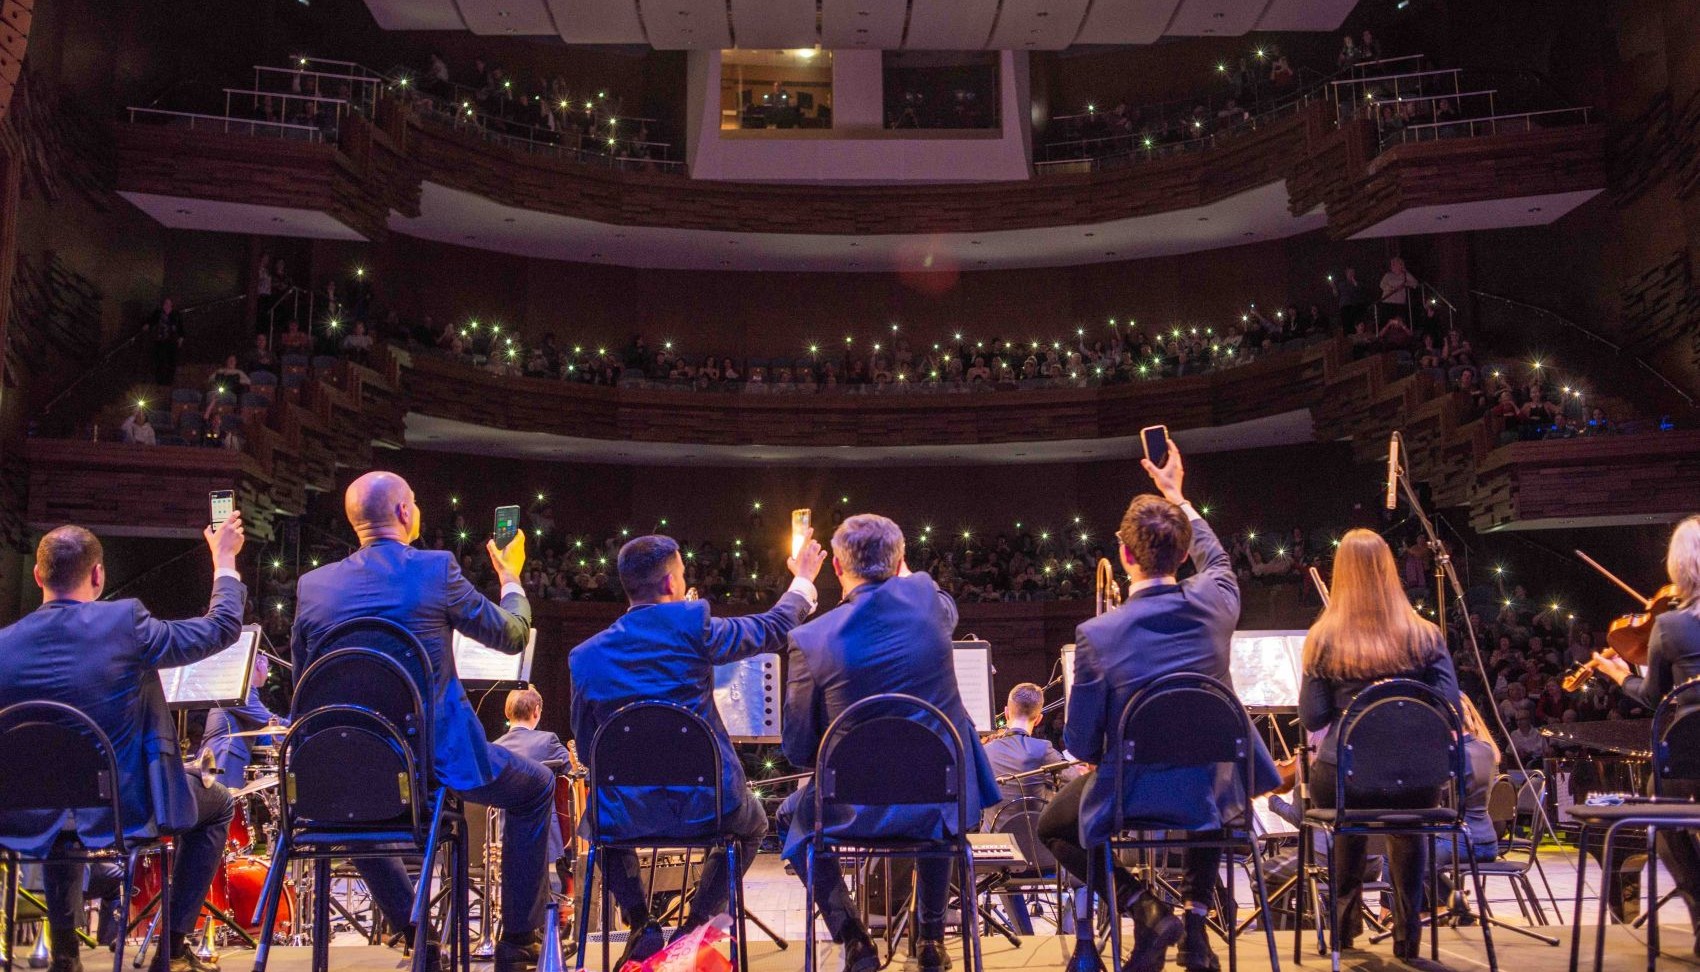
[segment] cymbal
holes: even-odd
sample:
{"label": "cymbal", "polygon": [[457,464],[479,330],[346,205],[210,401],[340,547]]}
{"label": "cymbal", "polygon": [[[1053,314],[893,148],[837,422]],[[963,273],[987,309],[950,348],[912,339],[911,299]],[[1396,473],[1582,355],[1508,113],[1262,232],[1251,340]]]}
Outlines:
{"label": "cymbal", "polygon": [[232,792],[232,798],[240,798],[267,790],[276,787],[279,781],[276,775],[262,778],[248,784],[239,789]]}

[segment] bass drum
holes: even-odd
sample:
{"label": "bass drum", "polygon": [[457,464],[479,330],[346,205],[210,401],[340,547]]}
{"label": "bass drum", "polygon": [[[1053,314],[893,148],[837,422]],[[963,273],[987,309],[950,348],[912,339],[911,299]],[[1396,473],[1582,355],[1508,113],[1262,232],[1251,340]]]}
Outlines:
{"label": "bass drum", "polygon": [[[260,928],[257,913],[270,867],[269,858],[253,856],[227,857],[216,874],[207,899],[242,926],[243,930],[258,935]],[[292,884],[286,879],[283,886],[273,935],[282,936],[293,935],[295,928],[296,896]]]}

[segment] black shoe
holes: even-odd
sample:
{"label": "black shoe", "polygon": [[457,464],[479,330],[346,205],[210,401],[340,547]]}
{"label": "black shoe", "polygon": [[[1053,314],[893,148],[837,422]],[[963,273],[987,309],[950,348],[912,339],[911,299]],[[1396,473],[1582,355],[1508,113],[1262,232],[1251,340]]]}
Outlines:
{"label": "black shoe", "polygon": [[847,935],[844,945],[844,972],[877,972],[881,963],[877,948],[865,933],[858,935]]}
{"label": "black shoe", "polygon": [[1149,924],[1136,927],[1136,943],[1125,964],[1125,972],[1161,972],[1166,960],[1167,950],[1181,940],[1184,930],[1181,920],[1170,913]]}
{"label": "black shoe", "polygon": [[629,935],[626,947],[612,968],[606,972],[617,972],[629,962],[642,962],[660,952],[666,944],[664,932],[658,924],[651,922],[645,924],[642,929]]}
{"label": "black shoe", "polygon": [[1188,908],[1183,917],[1184,939],[1177,953],[1177,963],[1191,972],[1220,972],[1220,963],[1210,944],[1208,926],[1204,916]]}
{"label": "black shoe", "polygon": [[150,972],[219,972],[216,961],[206,962],[196,955],[192,949],[185,947],[180,951],[170,955],[168,960],[165,949],[157,949],[150,967]]}
{"label": "black shoe", "polygon": [[1064,972],[1104,972],[1105,967],[1095,943],[1089,939],[1077,939],[1077,943],[1071,956],[1065,965]]}
{"label": "black shoe", "polygon": [[52,955],[48,968],[48,972],[82,972],[79,952],[72,952],[65,954],[56,953]]}
{"label": "black shoe", "polygon": [[918,956],[918,964],[921,972],[942,972],[952,967],[952,959],[942,939],[925,939],[920,942],[917,950]]}
{"label": "black shoe", "polygon": [[[533,937],[524,942],[511,941],[505,938],[498,940],[495,947],[493,958],[496,972],[522,972],[526,969],[536,968],[540,960],[542,944]],[[429,947],[434,950],[437,946],[433,942]]]}

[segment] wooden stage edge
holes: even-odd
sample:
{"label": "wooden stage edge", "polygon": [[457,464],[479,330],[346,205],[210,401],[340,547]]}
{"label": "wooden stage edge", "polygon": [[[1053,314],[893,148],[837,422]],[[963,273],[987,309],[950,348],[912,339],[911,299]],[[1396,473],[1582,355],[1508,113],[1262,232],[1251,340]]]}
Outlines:
{"label": "wooden stage edge", "polygon": [[[1367,972],[1392,972],[1398,970],[1473,972],[1489,968],[1479,928],[1441,929],[1439,964],[1430,961],[1426,937],[1422,958],[1408,963],[1393,959],[1390,942],[1342,956],[1342,968]],[[1050,934],[1024,938],[1020,949],[997,937],[982,940],[986,972],[1062,968],[1072,942]],[[1500,967],[1505,972],[1549,972],[1568,968],[1570,926],[1549,926],[1546,930],[1562,939],[1557,949],[1501,929],[1494,937]],[[329,954],[332,972],[405,972],[410,967],[398,951],[372,945],[334,945]],[[1615,925],[1607,934],[1605,969],[1613,972],[1646,969],[1644,939]],[[1691,952],[1692,932],[1688,925],[1662,924],[1660,968],[1700,969],[1700,963]],[[751,950],[751,972],[794,972],[804,965],[800,941],[783,951],[757,935]],[[1271,972],[1263,935],[1253,932],[1241,938],[1238,963],[1242,972]],[[268,972],[308,972],[312,955],[308,947],[276,947],[268,963]],[[1329,970],[1328,958],[1308,951],[1301,966],[1292,963],[1292,932],[1278,935],[1283,969]],[[253,951],[225,951],[219,963],[223,972],[251,972]],[[842,969],[838,948],[822,941],[817,953],[821,972],[838,972]],[[1592,969],[1592,926],[1584,928],[1582,970]],[[99,972],[101,953],[84,952],[84,969]],[[593,972],[600,972],[600,946],[593,940],[590,951]],[[953,942],[953,972],[963,972],[963,964],[956,948]],[[1224,970],[1228,969],[1225,945],[1214,942]],[[914,968],[913,963],[893,962],[889,969]],[[575,958],[566,961],[568,971],[581,968]],[[491,968],[487,963],[473,963],[475,972]],[[1178,970],[1171,950],[1169,970]]]}

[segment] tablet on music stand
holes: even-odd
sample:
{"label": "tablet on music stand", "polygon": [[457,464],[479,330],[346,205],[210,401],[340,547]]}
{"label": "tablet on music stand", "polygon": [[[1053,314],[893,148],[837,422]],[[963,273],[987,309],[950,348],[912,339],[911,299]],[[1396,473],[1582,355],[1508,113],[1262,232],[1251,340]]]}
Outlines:
{"label": "tablet on music stand", "polygon": [[1299,703],[1299,688],[1301,680],[1301,659],[1306,632],[1285,630],[1250,630],[1235,632],[1232,637],[1230,655],[1230,678],[1236,695],[1248,710],[1259,713],[1296,711]]}
{"label": "tablet on music stand", "polygon": [[714,670],[714,701],[728,734],[735,743],[775,744],[782,741],[782,706],[779,656],[768,652],[725,665],[716,666]]}
{"label": "tablet on music stand", "polygon": [[464,687],[469,691],[512,690],[526,687],[530,681],[537,631],[531,627],[524,651],[513,654],[504,653],[477,642],[457,631],[453,635],[451,647],[456,670]]}
{"label": "tablet on music stand", "polygon": [[241,629],[235,642],[218,652],[193,663],[160,671],[159,675],[169,709],[174,710],[203,709],[240,706],[247,702],[260,634],[258,626],[246,626]]}

